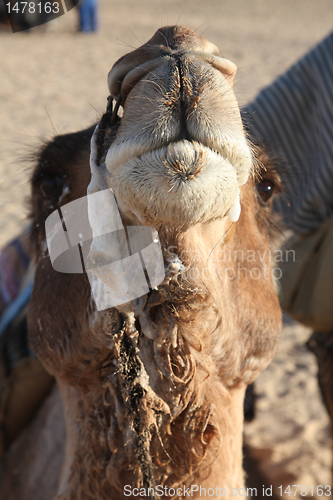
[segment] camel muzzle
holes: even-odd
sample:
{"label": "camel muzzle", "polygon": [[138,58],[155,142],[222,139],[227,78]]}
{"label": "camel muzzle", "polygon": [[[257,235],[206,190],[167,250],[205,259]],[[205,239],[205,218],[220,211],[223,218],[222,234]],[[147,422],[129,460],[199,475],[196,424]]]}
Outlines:
{"label": "camel muzzle", "polygon": [[232,87],[236,66],[222,56],[216,47],[188,30],[184,34],[181,27],[160,29],[148,43],[117,61],[109,73],[108,81],[110,93],[117,104],[110,121],[114,124],[119,105],[123,106],[123,115],[111,142],[105,150],[104,185],[113,190],[121,213],[132,222],[158,227],[163,225],[181,228],[229,215],[234,222],[238,219],[240,212],[239,187],[246,182],[252,169],[252,155],[244,134],[238,106]]}

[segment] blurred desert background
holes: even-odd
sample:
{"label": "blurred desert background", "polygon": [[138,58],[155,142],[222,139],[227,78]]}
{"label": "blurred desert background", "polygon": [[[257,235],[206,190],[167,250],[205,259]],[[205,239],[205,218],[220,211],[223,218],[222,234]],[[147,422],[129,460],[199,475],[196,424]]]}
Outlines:
{"label": "blurred desert background", "polygon": [[[333,0],[188,0],[184,1],[164,0],[100,0],[101,30],[96,34],[82,34],[77,31],[78,13],[76,9],[49,23],[46,29],[36,28],[28,32],[12,33],[9,28],[0,27],[0,246],[13,237],[27,224],[27,199],[29,192],[30,156],[42,142],[56,134],[70,132],[86,127],[98,120],[105,108],[108,94],[106,78],[111,66],[120,56],[147,41],[160,26],[171,24],[182,24],[192,28],[218,46],[225,56],[238,65],[235,90],[240,106],[250,101],[262,87],[267,85],[330,32],[333,26]],[[249,455],[261,472],[266,485],[307,485],[310,498],[310,486],[331,484],[332,444],[328,420],[317,385],[315,360],[304,344],[312,331],[286,320],[276,358],[256,382],[256,418],[245,426],[245,442]],[[290,497],[305,498],[295,493],[292,487]]]}

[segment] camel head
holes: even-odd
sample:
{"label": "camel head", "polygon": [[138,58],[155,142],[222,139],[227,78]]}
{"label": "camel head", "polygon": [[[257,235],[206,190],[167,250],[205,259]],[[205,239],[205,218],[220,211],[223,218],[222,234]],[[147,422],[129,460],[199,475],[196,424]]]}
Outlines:
{"label": "camel head", "polygon": [[[107,110],[97,126],[84,131],[55,138],[41,149],[32,179],[32,226],[31,237],[36,259],[36,277],[28,318],[32,347],[50,372],[55,375],[63,393],[67,426],[67,449],[59,489],[59,499],[108,499],[134,495],[132,488],[176,488],[193,484],[209,487],[237,488],[243,485],[242,457],[243,400],[245,388],[272,359],[281,327],[281,316],[272,275],[271,262],[274,221],[271,213],[272,195],[278,190],[279,177],[268,156],[256,154],[245,135],[233,88],[236,66],[223,57],[216,47],[187,28],[176,26],[160,29],[146,44],[121,58],[110,71],[108,81],[110,95]],[[115,295],[121,285],[119,274],[101,273],[96,266],[114,254],[115,240],[119,248],[129,240],[133,249],[135,229],[151,234],[151,244],[158,244],[164,275],[140,295],[112,306],[98,307],[97,292],[106,284]],[[59,231],[76,227],[65,218],[71,205],[80,201],[91,233],[91,239],[82,243],[80,255],[88,272],[57,272],[46,243],[49,217],[59,218]],[[95,237],[110,223],[111,212],[119,225],[116,239]],[[130,271],[133,286],[138,277]],[[160,490],[158,497],[171,496]]]}

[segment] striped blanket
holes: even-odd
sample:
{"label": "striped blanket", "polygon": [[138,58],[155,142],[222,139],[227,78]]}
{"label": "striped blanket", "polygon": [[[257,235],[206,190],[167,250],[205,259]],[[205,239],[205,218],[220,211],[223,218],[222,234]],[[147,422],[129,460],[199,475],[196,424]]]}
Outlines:
{"label": "striped blanket", "polygon": [[285,195],[275,204],[275,209],[282,214],[286,225],[299,234],[306,234],[318,227],[333,214],[333,31],[329,36],[308,53],[272,84],[260,92],[254,101],[243,110],[243,117],[251,137],[257,142],[273,147],[277,154],[287,159],[288,169],[285,185]]}

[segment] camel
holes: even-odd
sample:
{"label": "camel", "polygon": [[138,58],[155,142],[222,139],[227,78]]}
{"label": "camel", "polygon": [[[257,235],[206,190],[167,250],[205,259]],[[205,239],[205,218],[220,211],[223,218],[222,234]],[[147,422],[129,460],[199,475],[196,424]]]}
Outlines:
{"label": "camel", "polygon": [[[59,416],[55,419],[60,403],[56,388],[40,413],[33,440],[25,435],[25,445],[30,447],[30,459],[23,455],[34,489],[23,487],[20,498],[71,500],[134,498],[139,495],[154,498],[219,497],[244,488],[242,457],[243,403],[246,388],[272,360],[281,330],[281,314],[269,256],[277,228],[271,210],[273,195],[279,191],[280,179],[272,161],[247,141],[232,85],[237,67],[223,56],[217,47],[182,25],[160,28],[148,42],[118,60],[107,76],[110,94],[107,110],[96,127],[55,138],[41,148],[31,180],[31,242],[36,264],[35,283],[29,307],[28,322],[31,346],[61,391],[66,425],[66,443],[60,477],[58,463],[64,449],[64,430]],[[45,230],[46,220],[61,207],[80,199],[87,199],[90,225],[103,225],[109,208],[107,200],[101,208],[89,200],[103,192],[112,193],[124,228],[148,228],[163,257],[164,275],[156,287],[150,278],[148,293],[109,308],[101,296],[108,277],[97,273],[96,264],[107,261],[110,240],[101,241],[93,235],[87,246],[81,245],[81,255],[89,271],[73,273],[54,270]],[[116,293],[120,284],[109,280],[108,285]],[[40,433],[49,436],[42,451]],[[144,276],[152,278],[147,266]]]}

